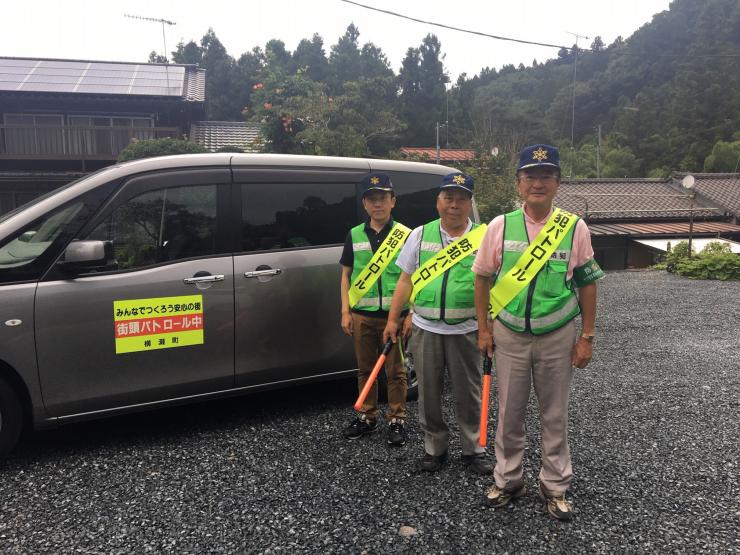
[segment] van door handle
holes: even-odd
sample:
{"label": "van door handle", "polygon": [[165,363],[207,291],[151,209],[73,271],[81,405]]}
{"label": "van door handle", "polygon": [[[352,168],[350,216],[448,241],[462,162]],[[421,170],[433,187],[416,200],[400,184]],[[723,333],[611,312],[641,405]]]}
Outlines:
{"label": "van door handle", "polygon": [[266,269],[264,270],[259,270],[247,272],[244,273],[245,278],[255,278],[267,276],[274,276],[278,275],[282,273],[282,269]]}
{"label": "van door handle", "polygon": [[211,283],[220,282],[225,280],[225,275],[206,275],[204,276],[199,276],[187,278],[184,278],[183,281],[186,284]]}

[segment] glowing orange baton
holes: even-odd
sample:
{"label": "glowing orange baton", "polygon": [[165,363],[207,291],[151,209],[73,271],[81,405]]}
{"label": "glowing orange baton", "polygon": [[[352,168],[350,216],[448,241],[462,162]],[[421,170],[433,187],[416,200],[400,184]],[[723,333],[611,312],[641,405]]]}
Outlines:
{"label": "glowing orange baton", "polygon": [[389,339],[384,346],[382,351],[373,369],[354,406],[355,410],[360,411],[362,406],[374,383],[381,368],[383,367],[386,357],[393,346],[393,342]]}
{"label": "glowing orange baton", "polygon": [[487,441],[488,406],[489,402],[491,377],[492,365],[492,358],[485,355],[483,363],[482,403],[481,410],[479,436],[479,445],[485,448]]}

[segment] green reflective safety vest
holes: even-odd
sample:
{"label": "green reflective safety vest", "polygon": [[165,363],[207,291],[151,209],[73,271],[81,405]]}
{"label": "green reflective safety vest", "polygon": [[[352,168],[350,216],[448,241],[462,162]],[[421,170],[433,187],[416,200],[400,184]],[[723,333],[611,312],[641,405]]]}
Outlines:
{"label": "green reflective safety vest", "polygon": [[[562,327],[581,312],[571,281],[566,281],[567,272],[576,225],[574,225],[565,236],[551,257],[527,286],[499,313],[498,318],[502,323],[515,332],[530,332],[534,335],[541,335]],[[502,265],[497,277],[505,275],[511,270],[520,256],[529,246],[529,242],[523,210],[521,209],[505,214]]]}
{"label": "green reflective safety vest", "polygon": [[[396,265],[397,253],[377,280],[368,290],[366,294],[352,308],[364,311],[376,311],[380,310],[389,311],[393,294],[396,288],[401,272],[400,268]],[[350,285],[356,280],[359,274],[369,263],[373,255],[371,244],[365,230],[365,224],[363,223],[351,229],[354,261],[352,273],[350,279]]]}
{"label": "green reflective safety vest", "polygon": [[[430,282],[417,293],[414,306],[414,312],[424,318],[430,320],[443,321],[448,324],[457,324],[475,317],[474,288],[475,276],[471,269],[475,257],[471,253],[442,274]],[[440,219],[424,224],[419,254],[419,266],[423,265],[430,259],[437,255],[444,247],[441,234]],[[480,225],[473,223],[471,230],[476,228]]]}

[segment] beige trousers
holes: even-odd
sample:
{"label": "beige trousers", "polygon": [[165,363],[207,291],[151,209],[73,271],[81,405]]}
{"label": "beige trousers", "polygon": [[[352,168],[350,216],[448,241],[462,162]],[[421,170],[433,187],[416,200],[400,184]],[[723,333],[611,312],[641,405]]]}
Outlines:
{"label": "beige trousers", "polygon": [[542,460],[539,478],[547,489],[554,492],[563,492],[568,489],[573,475],[568,442],[568,414],[569,396],[573,373],[571,354],[575,341],[576,330],[574,321],[553,332],[539,336],[511,331],[496,319],[494,326],[496,388],[498,392],[498,422],[495,440],[496,466],[494,472],[496,485],[500,488],[514,489],[523,481],[523,459],[526,439],[525,418],[530,390],[533,383],[539,407],[542,433]]}

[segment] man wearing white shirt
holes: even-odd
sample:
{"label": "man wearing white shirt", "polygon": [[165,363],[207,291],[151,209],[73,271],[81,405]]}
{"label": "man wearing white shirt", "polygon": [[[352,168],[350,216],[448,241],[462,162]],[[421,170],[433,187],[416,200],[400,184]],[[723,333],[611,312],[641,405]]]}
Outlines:
{"label": "man wearing white shirt", "polygon": [[[428,472],[438,471],[447,461],[449,429],[443,418],[441,402],[445,368],[449,372],[457,421],[461,431],[462,461],[478,474],[490,474],[494,467],[478,443],[481,400],[481,385],[480,354],[477,347],[477,323],[475,319],[474,290],[475,277],[471,269],[474,258],[471,253],[460,258],[446,271],[426,284],[415,296],[412,323],[410,350],[414,355],[419,385],[419,422],[424,433],[425,453],[420,462],[421,469]],[[456,172],[443,177],[436,205],[440,218],[413,230],[400,253],[396,263],[402,271],[394,294],[383,340],[397,340],[399,317],[413,290],[412,274],[428,260],[477,226],[470,219],[474,183],[472,177]]]}

